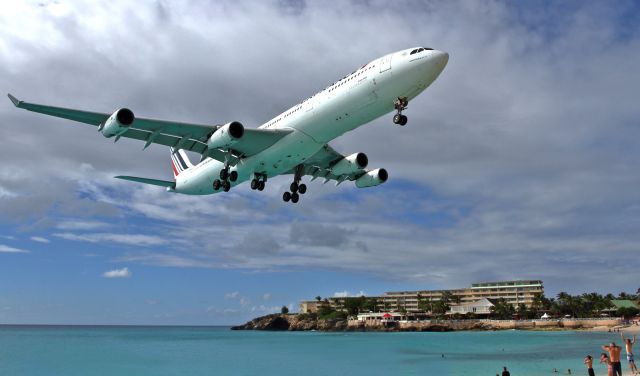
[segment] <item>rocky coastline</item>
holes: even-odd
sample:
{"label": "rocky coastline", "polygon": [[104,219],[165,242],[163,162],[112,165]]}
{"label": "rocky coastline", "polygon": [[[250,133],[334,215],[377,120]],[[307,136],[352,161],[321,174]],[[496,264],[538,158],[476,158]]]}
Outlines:
{"label": "rocky coastline", "polygon": [[322,319],[309,315],[287,314],[271,314],[256,318],[242,325],[232,327],[231,330],[296,331],[317,331],[334,332],[357,331],[405,332],[440,332],[476,330],[483,331],[519,329],[524,330],[575,330],[599,328],[610,328],[621,324],[620,319],[600,320],[536,320],[517,321],[513,320],[444,320],[422,321],[386,322],[377,321],[364,323],[356,320],[336,319]]}

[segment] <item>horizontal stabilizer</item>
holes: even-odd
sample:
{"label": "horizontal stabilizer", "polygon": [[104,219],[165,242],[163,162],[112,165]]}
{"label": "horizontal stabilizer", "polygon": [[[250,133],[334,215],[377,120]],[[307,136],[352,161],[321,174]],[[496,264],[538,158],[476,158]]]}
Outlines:
{"label": "horizontal stabilizer", "polygon": [[161,180],[145,178],[129,176],[115,176],[115,178],[147,184],[165,187],[175,188],[175,182]]}

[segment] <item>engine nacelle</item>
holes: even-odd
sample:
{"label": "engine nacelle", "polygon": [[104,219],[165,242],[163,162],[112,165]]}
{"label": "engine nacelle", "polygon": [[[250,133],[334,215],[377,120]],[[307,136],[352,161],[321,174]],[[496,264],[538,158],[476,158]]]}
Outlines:
{"label": "engine nacelle", "polygon": [[132,111],[126,108],[121,108],[113,113],[100,127],[99,130],[105,137],[109,138],[124,133],[134,121],[135,117]]}
{"label": "engine nacelle", "polygon": [[338,176],[343,175],[350,174],[366,167],[368,163],[368,159],[365,153],[354,153],[338,161],[331,169],[332,174]]}
{"label": "engine nacelle", "polygon": [[370,171],[360,177],[356,181],[356,186],[359,188],[363,188],[375,186],[382,184],[388,180],[388,173],[384,168],[380,168],[375,170]]}
{"label": "engine nacelle", "polygon": [[231,146],[237,142],[243,137],[244,133],[244,126],[239,122],[235,121],[226,124],[215,131],[209,138],[207,142],[208,148],[212,149],[227,148]]}

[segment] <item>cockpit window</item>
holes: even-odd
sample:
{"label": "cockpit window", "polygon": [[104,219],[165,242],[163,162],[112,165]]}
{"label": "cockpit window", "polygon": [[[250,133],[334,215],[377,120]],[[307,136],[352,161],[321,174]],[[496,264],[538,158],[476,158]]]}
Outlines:
{"label": "cockpit window", "polygon": [[410,55],[412,55],[416,53],[423,52],[421,51],[434,50],[431,48],[420,47],[422,48],[415,49],[410,52]]}

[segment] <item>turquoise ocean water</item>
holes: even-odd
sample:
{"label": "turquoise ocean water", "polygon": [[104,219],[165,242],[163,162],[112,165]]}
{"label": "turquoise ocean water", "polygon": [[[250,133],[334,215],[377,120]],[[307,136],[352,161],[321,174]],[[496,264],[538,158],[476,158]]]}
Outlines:
{"label": "turquoise ocean water", "polygon": [[[576,374],[587,374],[581,361],[586,354],[598,355],[601,344],[619,339],[616,334],[584,332],[537,332],[515,331],[431,333],[359,333],[283,332],[232,331],[225,327],[76,327],[0,326],[0,375],[312,375],[496,375],[505,364],[514,376],[553,375],[552,369],[556,368],[562,372],[569,368]],[[596,365],[596,374],[606,374],[604,367]]]}

